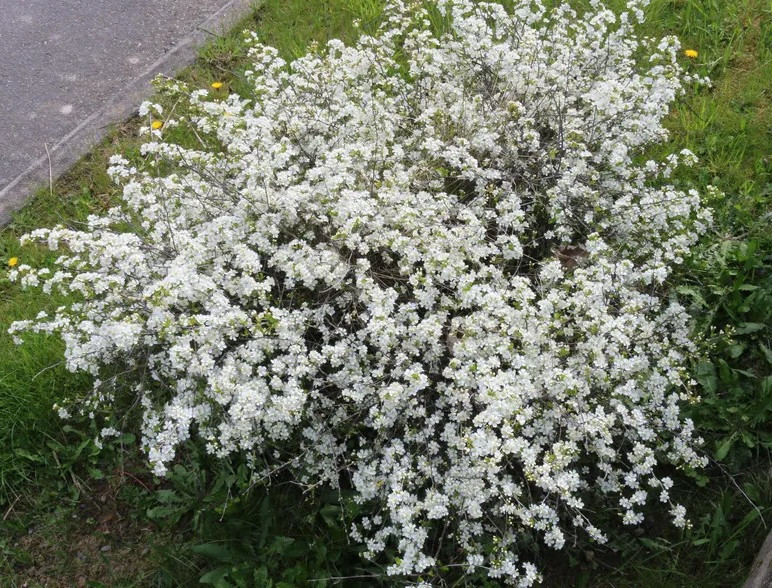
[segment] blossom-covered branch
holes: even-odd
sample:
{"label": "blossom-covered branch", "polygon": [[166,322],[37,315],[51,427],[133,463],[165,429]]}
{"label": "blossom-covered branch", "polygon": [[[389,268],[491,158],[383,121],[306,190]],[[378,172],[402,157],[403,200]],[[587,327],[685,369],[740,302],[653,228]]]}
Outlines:
{"label": "blossom-covered branch", "polygon": [[[195,434],[219,457],[242,451],[261,458],[253,462],[256,474],[286,468],[303,484],[350,484],[373,514],[355,522],[351,532],[374,556],[391,545],[399,554],[388,573],[413,575],[441,563],[429,540],[439,527],[463,550],[466,565],[526,587],[538,579],[536,568],[519,557],[519,538],[530,533],[557,550],[577,532],[602,543],[606,537],[587,504],[602,501],[616,509],[625,524],[638,524],[647,501],[662,501],[678,525],[685,524],[684,509],[670,500],[666,467],[700,467],[692,423],[680,416],[680,405],[691,398],[684,357],[692,351],[685,310],[660,294],[672,267],[681,262],[709,220],[697,195],[667,183],[675,167],[695,161],[689,151],[647,162],[645,149],[667,137],[661,121],[684,84],[676,39],[640,40],[634,31],[646,2],[632,0],[626,13],[616,15],[597,2],[581,16],[565,4],[548,11],[539,1],[517,0],[510,11],[495,3],[437,0],[436,7],[449,26],[437,33],[425,8],[390,0],[380,32],[348,48],[337,41],[290,64],[254,40],[250,96],[222,96],[173,82],[165,89],[185,98],[192,116],[151,127],[139,170],[117,155],[110,172],[123,187],[122,204],[80,229],[37,230],[28,237],[65,250],[54,272],[18,266],[10,274],[24,284],[80,293],[80,302],[11,329],[61,333],[68,367],[101,376],[115,362],[147,375],[131,382],[144,409],[143,440],[156,473],[163,474],[180,444]],[[110,386],[98,378],[92,392],[75,402],[92,410],[111,404]],[[166,140],[174,125],[191,125],[200,141],[196,149]],[[160,105],[142,105],[149,122],[165,115]]]}

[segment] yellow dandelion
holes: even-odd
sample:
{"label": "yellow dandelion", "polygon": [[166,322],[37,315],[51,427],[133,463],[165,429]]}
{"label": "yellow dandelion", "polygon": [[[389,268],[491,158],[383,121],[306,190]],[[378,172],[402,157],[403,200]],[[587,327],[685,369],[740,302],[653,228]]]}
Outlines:
{"label": "yellow dandelion", "polygon": [[218,81],[212,83],[211,86],[213,89],[218,90],[223,87],[223,83]]}
{"label": "yellow dandelion", "polygon": [[686,49],[684,52],[685,56],[691,59],[695,59],[697,58],[699,54],[697,50],[691,49]]}
{"label": "yellow dandelion", "polygon": [[9,259],[7,263],[9,267],[15,267],[18,263],[19,261],[18,257],[13,257]]}
{"label": "yellow dandelion", "polygon": [[154,120],[151,125],[151,127],[153,130],[157,130],[163,127],[163,122],[159,120]]}

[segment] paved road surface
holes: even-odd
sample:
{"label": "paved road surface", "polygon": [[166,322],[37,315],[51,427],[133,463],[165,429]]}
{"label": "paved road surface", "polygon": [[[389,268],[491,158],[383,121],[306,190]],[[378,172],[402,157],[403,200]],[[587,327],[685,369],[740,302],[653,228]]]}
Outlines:
{"label": "paved road surface", "polygon": [[[60,173],[103,133],[105,125],[126,117],[142,94],[148,95],[149,68],[174,71],[192,58],[192,47],[206,37],[205,33],[190,34],[205,25],[222,27],[245,12],[248,3],[234,0],[0,0],[0,226],[7,220],[11,210],[18,208],[33,184],[38,184],[48,176],[48,164],[42,165],[41,158],[46,158],[45,143],[51,149],[58,144],[55,171]],[[29,170],[36,163],[45,170]],[[180,52],[180,43],[191,46]],[[133,92],[129,109],[126,99]],[[104,109],[112,100],[114,108]]]}

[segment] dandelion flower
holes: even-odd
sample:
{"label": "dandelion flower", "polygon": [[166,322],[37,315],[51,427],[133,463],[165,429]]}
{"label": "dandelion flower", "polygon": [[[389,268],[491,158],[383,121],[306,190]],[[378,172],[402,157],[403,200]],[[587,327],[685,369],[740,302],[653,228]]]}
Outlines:
{"label": "dandelion flower", "polygon": [[212,83],[211,86],[213,89],[218,90],[223,86],[223,83],[218,81]]}
{"label": "dandelion flower", "polygon": [[684,52],[685,56],[691,59],[695,59],[697,58],[699,54],[697,50],[691,49],[686,49]]}
{"label": "dandelion flower", "polygon": [[151,128],[155,130],[156,130],[160,129],[163,125],[163,122],[159,120],[154,120],[151,125]]}
{"label": "dandelion flower", "polygon": [[19,261],[18,257],[13,257],[9,259],[7,263],[9,267],[15,267],[18,263]]}

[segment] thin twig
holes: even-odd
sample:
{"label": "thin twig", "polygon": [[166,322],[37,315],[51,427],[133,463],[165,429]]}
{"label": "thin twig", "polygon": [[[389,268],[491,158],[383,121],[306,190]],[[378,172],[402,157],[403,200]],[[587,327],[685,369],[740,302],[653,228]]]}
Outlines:
{"label": "thin twig", "polygon": [[21,496],[17,496],[16,498],[11,504],[6,511],[3,517],[2,516],[2,521],[5,522],[11,513],[14,507],[19,500],[20,500]]}
{"label": "thin twig", "polygon": [[223,38],[223,36],[208,30],[202,27],[198,27],[198,31],[199,30],[211,36],[220,39],[218,38]]}
{"label": "thin twig", "polygon": [[711,462],[720,469],[720,470],[731,482],[758,514],[763,526],[766,531],[767,525],[761,510],[739,485],[729,471],[720,463],[712,458],[708,457]]}
{"label": "thin twig", "polygon": [[355,579],[366,579],[382,578],[384,575],[368,574],[361,575],[339,576],[334,576],[323,578],[314,578],[308,580],[311,582],[318,582],[335,581]]}
{"label": "thin twig", "polygon": [[49,370],[54,369],[58,367],[64,363],[64,361],[60,361],[46,367],[42,369],[32,377],[31,381],[33,381],[39,376],[45,372]]}
{"label": "thin twig", "polygon": [[115,468],[115,472],[122,476],[125,476],[130,478],[140,485],[149,492],[153,491],[140,479],[129,472],[122,468],[121,469]]}
{"label": "thin twig", "polygon": [[52,166],[50,153],[46,142],[44,145],[47,154],[49,169],[49,188],[50,196],[53,197],[53,189]]}

